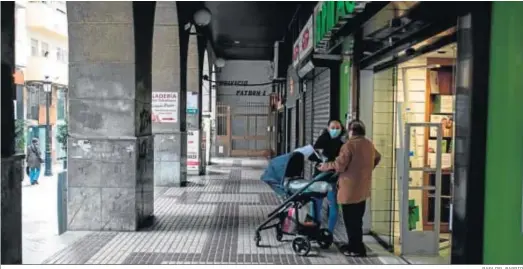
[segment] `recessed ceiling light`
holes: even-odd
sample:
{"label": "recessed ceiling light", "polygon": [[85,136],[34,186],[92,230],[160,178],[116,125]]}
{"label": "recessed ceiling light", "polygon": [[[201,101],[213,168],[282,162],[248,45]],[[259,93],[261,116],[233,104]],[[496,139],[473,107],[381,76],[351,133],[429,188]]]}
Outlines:
{"label": "recessed ceiling light", "polygon": [[241,41],[236,41],[238,40],[234,41],[234,44],[239,44],[240,42]]}

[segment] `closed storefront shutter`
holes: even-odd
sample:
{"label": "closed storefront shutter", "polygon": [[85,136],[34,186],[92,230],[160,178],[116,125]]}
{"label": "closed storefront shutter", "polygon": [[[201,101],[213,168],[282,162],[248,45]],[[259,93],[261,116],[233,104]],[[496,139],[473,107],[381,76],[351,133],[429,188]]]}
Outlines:
{"label": "closed storefront shutter", "polygon": [[330,70],[327,68],[319,68],[315,70],[317,75],[314,80],[313,101],[314,108],[313,117],[313,142],[321,135],[322,130],[326,128],[331,115],[330,114],[330,105],[331,107],[330,98]]}
{"label": "closed storefront shutter", "polygon": [[[305,141],[305,145],[313,143],[312,131],[313,117],[312,97],[313,85],[313,81],[306,81],[306,92],[304,93],[305,97],[305,114],[304,127],[305,135],[304,133]],[[310,162],[306,161],[305,167],[305,171],[304,171],[306,178],[310,178],[312,175],[312,167]]]}

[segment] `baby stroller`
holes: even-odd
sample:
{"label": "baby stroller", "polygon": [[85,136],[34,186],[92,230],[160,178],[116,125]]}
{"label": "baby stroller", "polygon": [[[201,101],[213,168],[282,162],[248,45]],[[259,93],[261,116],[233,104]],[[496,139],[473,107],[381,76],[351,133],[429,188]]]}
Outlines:
{"label": "baby stroller", "polygon": [[[261,180],[268,184],[284,202],[269,214],[267,219],[257,228],[254,239],[257,247],[260,247],[261,238],[260,231],[275,228],[277,241],[282,241],[284,235],[290,235],[295,237],[292,242],[293,251],[300,256],[305,256],[311,251],[311,241],[317,242],[322,249],[327,249],[333,244],[333,234],[327,229],[321,228],[321,224],[312,219],[306,224],[299,221],[299,209],[309,204],[315,198],[324,198],[332,188],[332,183],[337,181],[337,175],[333,172],[328,172],[322,173],[311,180],[304,179],[303,175],[304,163],[304,155],[298,151],[273,158],[261,178]],[[289,226],[294,227],[289,230]]]}

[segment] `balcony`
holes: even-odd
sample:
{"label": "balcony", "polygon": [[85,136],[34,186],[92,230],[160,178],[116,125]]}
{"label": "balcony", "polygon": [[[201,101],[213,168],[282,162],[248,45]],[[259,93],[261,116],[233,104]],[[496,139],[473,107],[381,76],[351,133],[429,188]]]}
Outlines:
{"label": "balcony", "polygon": [[68,34],[67,27],[67,14],[59,10],[65,11],[63,7],[58,6],[52,2],[28,2],[26,8],[27,8],[26,19],[27,27],[45,34],[49,34],[57,36],[63,38],[67,38]]}
{"label": "balcony", "polygon": [[40,81],[45,79],[45,76],[49,76],[49,79],[54,83],[59,84],[68,85],[68,64],[66,63],[60,62],[55,59],[51,59],[42,57],[29,57],[28,62],[25,73],[25,81]]}

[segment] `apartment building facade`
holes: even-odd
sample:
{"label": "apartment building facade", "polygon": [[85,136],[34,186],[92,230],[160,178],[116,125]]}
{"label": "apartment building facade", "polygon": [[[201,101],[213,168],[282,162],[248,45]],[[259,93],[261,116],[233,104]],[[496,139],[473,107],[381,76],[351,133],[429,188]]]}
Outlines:
{"label": "apartment building facade", "polygon": [[[45,152],[47,119],[46,115],[48,103],[49,103],[49,125],[51,125],[51,155],[54,163],[66,155],[62,145],[57,140],[59,126],[66,123],[67,107],[68,65],[68,36],[66,6],[66,1],[16,1],[15,21],[16,49],[16,70],[15,77],[17,92],[17,99],[15,103],[15,117],[21,126],[23,121],[25,146],[33,137],[39,138],[43,153]],[[50,102],[46,102],[49,94],[44,91],[43,82],[51,82]],[[19,145],[19,149],[25,148]]]}

